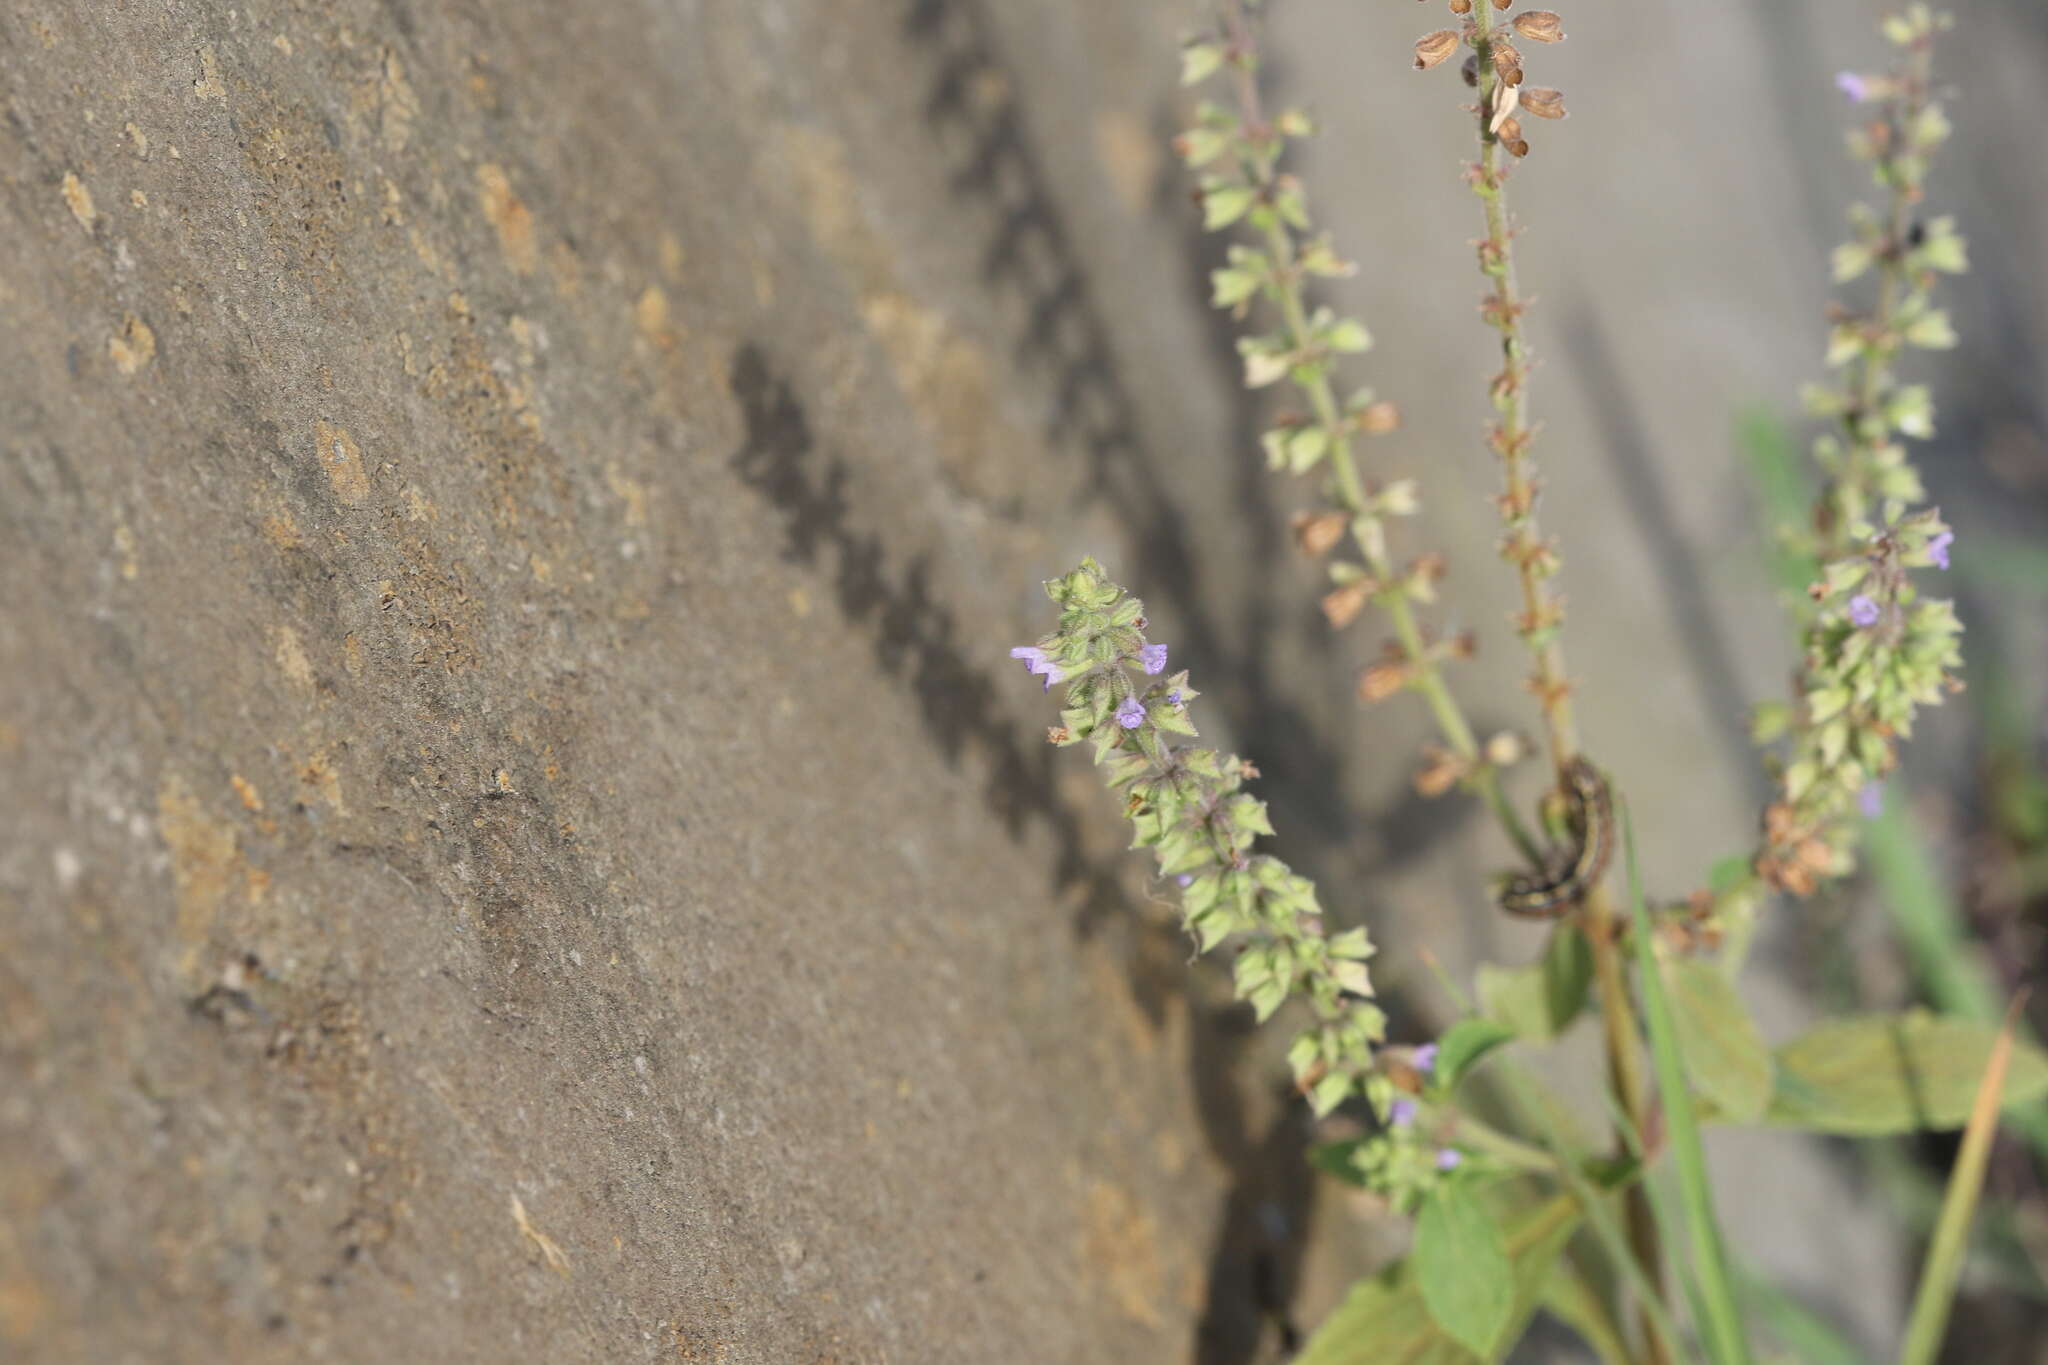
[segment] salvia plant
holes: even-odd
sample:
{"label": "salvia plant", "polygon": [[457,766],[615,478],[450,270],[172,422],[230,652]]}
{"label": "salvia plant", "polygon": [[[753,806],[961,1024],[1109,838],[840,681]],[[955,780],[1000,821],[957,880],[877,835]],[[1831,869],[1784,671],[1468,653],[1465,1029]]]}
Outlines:
{"label": "salvia plant", "polygon": [[[1849,149],[1870,167],[1881,202],[1851,211],[1852,236],[1835,251],[1825,379],[1805,391],[1820,489],[1806,523],[1776,529],[1810,586],[1788,605],[1800,655],[1788,697],[1758,705],[1753,727],[1774,783],[1752,846],[1701,869],[1697,885],[1658,899],[1642,893],[1623,798],[1580,742],[1564,645],[1559,546],[1538,525],[1540,475],[1509,188],[1538,122],[1565,118],[1564,94],[1529,77],[1565,29],[1560,15],[1502,0],[1447,0],[1453,23],[1415,41],[1413,68],[1457,70],[1471,135],[1482,321],[1499,337],[1498,368],[1473,383],[1500,476],[1491,498],[1521,605],[1513,620],[1549,780],[1526,816],[1503,779],[1528,747],[1513,734],[1479,735],[1452,686],[1476,641],[1432,624],[1445,557],[1415,542],[1422,493],[1412,480],[1375,481],[1366,452],[1402,424],[1394,403],[1357,384],[1351,368],[1372,343],[1365,324],[1318,302],[1318,282],[1357,270],[1317,224],[1287,151],[1314,129],[1306,112],[1265,106],[1256,27],[1262,0],[1225,0],[1212,26],[1183,44],[1182,81],[1202,94],[1175,146],[1193,178],[1205,228],[1228,236],[1212,302],[1239,322],[1244,384],[1279,394],[1260,446],[1273,471],[1302,480],[1314,502],[1294,519],[1295,544],[1329,575],[1320,607],[1334,631],[1380,621],[1386,644],[1357,680],[1364,703],[1419,696],[1435,726],[1412,779],[1423,796],[1477,798],[1500,828],[1508,867],[1486,889],[1503,912],[1553,923],[1537,961],[1482,969],[1479,992],[1433,1040],[1393,1043],[1369,973],[1374,943],[1259,841],[1273,833],[1252,762],[1200,745],[1189,671],[1170,669],[1140,602],[1092,558],[1045,586],[1057,614],[1046,636],[1009,652],[1061,697],[1053,744],[1088,748],[1200,952],[1228,954],[1236,993],[1261,1021],[1287,1020],[1289,1063],[1304,1103],[1332,1128],[1315,1161],[1415,1221],[1410,1254],[1357,1287],[1305,1346],[1308,1363],[1500,1359],[1541,1306],[1571,1326],[1607,1362],[1751,1359],[1746,1307],[1787,1301],[1738,1281],[1722,1243],[1699,1137],[1703,1123],[1764,1124],[1860,1137],[1969,1126],[1901,1358],[1926,1362],[1939,1345],[1988,1138],[2001,1109],[2048,1093],[2048,1056],[1994,1026],[1919,1012],[1839,1018],[1772,1048],[1733,987],[1755,921],[1775,896],[1804,897],[1853,870],[1856,845],[1920,709],[1958,689],[1960,623],[1937,589],[1957,538],[1926,498],[1907,443],[1934,433],[1929,388],[1901,380],[1915,351],[1955,345],[1938,280],[1967,268],[1963,237],[1925,201],[1929,162],[1949,134],[1931,63],[1948,18],[1918,3],[1882,22],[1896,59],[1887,72],[1836,78],[1856,117]],[[1613,1133],[1604,1147],[1587,1148],[1515,1056],[1513,1043],[1553,1038],[1586,1012],[1599,1017]]]}

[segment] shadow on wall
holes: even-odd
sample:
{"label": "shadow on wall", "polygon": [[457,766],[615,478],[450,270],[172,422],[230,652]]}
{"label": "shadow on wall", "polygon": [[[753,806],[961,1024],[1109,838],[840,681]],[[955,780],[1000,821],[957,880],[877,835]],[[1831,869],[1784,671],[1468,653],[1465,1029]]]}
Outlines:
{"label": "shadow on wall", "polygon": [[[1364,837],[1401,862],[1423,857],[1469,814],[1454,803],[1403,802],[1377,830],[1348,800],[1343,750],[1317,728],[1271,672],[1269,641],[1304,622],[1324,641],[1312,604],[1277,601],[1261,586],[1224,622],[1159,454],[1147,442],[1087,276],[1013,98],[977,99],[976,90],[1014,88],[979,9],[961,0],[913,0],[905,10],[903,30],[927,76],[926,122],[963,203],[963,222],[991,224],[981,256],[985,287],[1022,313],[1009,360],[1024,377],[1051,390],[1045,438],[1053,450],[1079,456],[1086,496],[1103,500],[1136,547],[1128,582],[1178,620],[1177,655],[1197,670],[1207,697],[1262,768],[1284,836],[1281,852],[1312,873]],[[988,769],[982,800],[1014,840],[1041,826],[1055,843],[1054,891],[1077,898],[1075,933],[1087,939],[1114,923],[1129,931],[1128,984],[1135,1002],[1157,1023],[1171,998],[1187,993],[1187,945],[1177,929],[1132,910],[1120,888],[1125,861],[1091,862],[1078,819],[1058,798],[1055,763],[1069,759],[1038,740],[1043,719],[1002,704],[999,687],[1028,692],[1010,678],[1001,642],[969,636],[935,592],[928,558],[895,565],[879,534],[852,525],[847,486],[857,472],[844,457],[822,448],[784,368],[752,344],[734,354],[729,372],[746,431],[732,470],[784,515],[785,557],[832,576],[840,613],[869,633],[879,668],[917,696],[935,746],[951,766],[971,758]],[[1304,1155],[1311,1128],[1298,1101],[1249,1106],[1234,1064],[1254,1032],[1247,1010],[1192,1002],[1192,1079],[1207,1146],[1230,1173],[1230,1189],[1214,1220],[1206,1295],[1192,1350],[1200,1365],[1249,1365],[1272,1336],[1291,1344],[1287,1315],[1313,1213],[1313,1181]],[[1220,317],[1208,329],[1209,383],[1240,395],[1227,436],[1231,500],[1244,514],[1252,584],[1280,580],[1257,569],[1287,553],[1269,480],[1256,457],[1259,407],[1240,391],[1232,333]],[[1185,246],[1190,289],[1199,295],[1220,251],[1163,192]],[[1261,1130],[1250,1116],[1278,1112]]]}

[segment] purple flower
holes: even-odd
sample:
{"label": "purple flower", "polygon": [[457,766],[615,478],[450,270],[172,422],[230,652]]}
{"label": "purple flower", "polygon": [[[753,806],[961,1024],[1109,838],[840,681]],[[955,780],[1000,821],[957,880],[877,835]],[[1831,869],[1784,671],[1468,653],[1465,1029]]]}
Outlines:
{"label": "purple flower", "polygon": [[1146,718],[1145,708],[1134,698],[1128,698],[1116,709],[1115,716],[1122,728],[1134,729],[1141,725]]}
{"label": "purple flower", "polygon": [[1944,530],[1930,539],[1926,547],[1929,557],[1936,566],[1944,570],[1950,569],[1949,547],[1954,541],[1954,533],[1949,530]]}
{"label": "purple flower", "polygon": [[1406,1127],[1414,1121],[1417,1111],[1414,1101],[1406,1098],[1400,1098],[1393,1101],[1389,1110],[1389,1121],[1392,1126]]}
{"label": "purple flower", "polygon": [[1164,671],[1167,662],[1168,646],[1162,643],[1143,645],[1137,655],[1146,675],[1156,675]]}
{"label": "purple flower", "polygon": [[1411,1065],[1418,1071],[1426,1075],[1432,1074],[1440,1046],[1434,1042],[1415,1047],[1411,1056]]}
{"label": "purple flower", "polygon": [[1034,675],[1044,674],[1043,690],[1048,689],[1052,684],[1061,680],[1064,675],[1062,671],[1052,660],[1045,650],[1032,646],[1011,648],[1010,657],[1024,661],[1028,672]]}
{"label": "purple flower", "polygon": [[1878,605],[1870,596],[1859,594],[1851,599],[1849,606],[1849,618],[1856,627],[1865,628],[1875,625],[1878,621],[1881,613]]}
{"label": "purple flower", "polygon": [[1865,784],[1859,792],[1858,801],[1862,814],[1867,818],[1875,819],[1881,815],[1884,803],[1883,784],[1873,781]]}
{"label": "purple flower", "polygon": [[1872,84],[1867,78],[1855,73],[1845,71],[1837,74],[1835,78],[1835,87],[1854,103],[1864,103],[1872,97]]}
{"label": "purple flower", "polygon": [[1435,1161],[1438,1170],[1447,1172],[1456,1168],[1462,1163],[1463,1158],[1461,1153],[1454,1149],[1448,1148],[1438,1149]]}
{"label": "purple flower", "polygon": [[1191,885],[1194,879],[1193,873],[1181,873],[1176,878],[1176,882],[1181,888],[1185,888]]}

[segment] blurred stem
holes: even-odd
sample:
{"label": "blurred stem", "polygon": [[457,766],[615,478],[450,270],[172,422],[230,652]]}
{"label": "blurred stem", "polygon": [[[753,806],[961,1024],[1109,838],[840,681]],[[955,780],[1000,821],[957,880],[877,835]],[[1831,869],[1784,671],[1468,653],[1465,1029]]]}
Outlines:
{"label": "blurred stem", "polygon": [[1492,7],[1482,0],[1473,8],[1481,94],[1478,128],[1480,157],[1471,182],[1484,207],[1486,235],[1479,248],[1481,269],[1496,291],[1486,302],[1486,317],[1501,335],[1503,367],[1491,384],[1492,400],[1499,416],[1488,441],[1501,462],[1505,490],[1498,504],[1505,529],[1501,555],[1517,569],[1522,607],[1517,630],[1535,662],[1529,685],[1540,703],[1553,764],[1560,777],[1579,750],[1561,641],[1564,605],[1547,581],[1557,572],[1557,555],[1543,541],[1534,513],[1540,482],[1528,449],[1533,436],[1528,417],[1529,354],[1519,322],[1525,306],[1518,289],[1504,189],[1507,167],[1501,162],[1502,144],[1487,124],[1503,79],[1494,66]]}
{"label": "blurred stem", "polygon": [[[1318,424],[1329,436],[1328,458],[1339,505],[1351,515],[1353,535],[1369,573],[1382,586],[1374,598],[1386,613],[1410,670],[1407,685],[1423,697],[1446,744],[1465,763],[1468,784],[1479,794],[1521,854],[1534,866],[1543,866],[1543,854],[1502,790],[1497,769],[1485,759],[1470,724],[1444,680],[1433,650],[1425,639],[1406,589],[1397,581],[1386,549],[1361,532],[1361,518],[1368,512],[1368,496],[1354,457],[1351,426],[1341,409],[1327,373],[1319,370],[1311,382],[1302,384]],[[1271,257],[1284,322],[1294,347],[1307,348],[1312,338],[1292,234],[1285,225],[1274,220],[1265,227],[1265,245]],[[1241,116],[1247,131],[1266,127],[1256,82],[1257,51],[1246,17],[1244,0],[1228,0],[1225,13]],[[1248,158],[1247,170],[1263,195],[1271,192],[1277,178],[1274,156]]]}

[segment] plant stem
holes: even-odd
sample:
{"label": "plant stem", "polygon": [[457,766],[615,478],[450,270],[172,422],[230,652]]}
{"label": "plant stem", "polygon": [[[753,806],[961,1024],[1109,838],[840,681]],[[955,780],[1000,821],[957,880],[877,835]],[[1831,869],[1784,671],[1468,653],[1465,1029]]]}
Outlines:
{"label": "plant stem", "polygon": [[1528,685],[1541,706],[1551,757],[1560,777],[1579,749],[1561,640],[1563,602],[1547,582],[1559,569],[1555,551],[1543,540],[1534,515],[1540,482],[1527,450],[1534,434],[1528,418],[1529,351],[1522,336],[1520,317],[1526,306],[1518,289],[1504,189],[1506,173],[1500,140],[1486,125],[1503,78],[1494,68],[1492,7],[1483,0],[1473,8],[1481,95],[1479,119],[1479,160],[1471,182],[1484,207],[1486,235],[1479,248],[1482,273],[1495,285],[1485,307],[1487,319],[1501,334],[1503,366],[1490,387],[1498,417],[1488,441],[1501,463],[1505,489],[1498,503],[1506,531],[1501,555],[1517,569],[1522,607],[1517,632],[1532,655],[1534,666]]}
{"label": "plant stem", "polygon": [[[1543,866],[1543,854],[1504,793],[1497,769],[1485,760],[1470,724],[1444,680],[1436,658],[1424,635],[1406,591],[1397,581],[1386,549],[1359,532],[1359,517],[1368,511],[1369,498],[1354,456],[1351,426],[1344,416],[1327,373],[1319,373],[1304,387],[1318,425],[1329,435],[1328,458],[1339,505],[1351,515],[1354,538],[1372,578],[1383,585],[1375,599],[1386,613],[1409,668],[1407,684],[1424,699],[1446,744],[1466,764],[1468,784],[1479,794],[1518,850],[1534,866]],[[1296,348],[1308,347],[1311,333],[1293,239],[1286,225],[1271,221],[1265,229],[1265,245],[1271,256],[1283,321]],[[1242,0],[1230,0],[1224,12],[1230,43],[1238,58],[1232,63],[1241,115],[1247,130],[1263,129],[1265,122],[1255,75],[1255,50]],[[1270,191],[1277,177],[1274,155],[1249,157],[1246,170],[1261,191]]]}
{"label": "plant stem", "polygon": [[[1823,564],[1854,549],[1852,527],[1868,510],[1874,457],[1889,437],[1888,423],[1873,424],[1872,416],[1891,384],[1891,366],[1903,344],[1894,330],[1898,309],[1907,281],[1906,251],[1913,207],[1920,199],[1918,188],[1896,172],[1890,175],[1887,228],[1878,259],[1878,297],[1868,324],[1875,341],[1860,358],[1861,369],[1854,387],[1854,406],[1843,418],[1847,448],[1839,474],[1823,494],[1817,509],[1818,554]],[[1910,53],[1904,70],[1905,96],[1888,121],[1894,141],[1902,141],[1926,101],[1932,62],[1931,48],[1923,43]]]}

